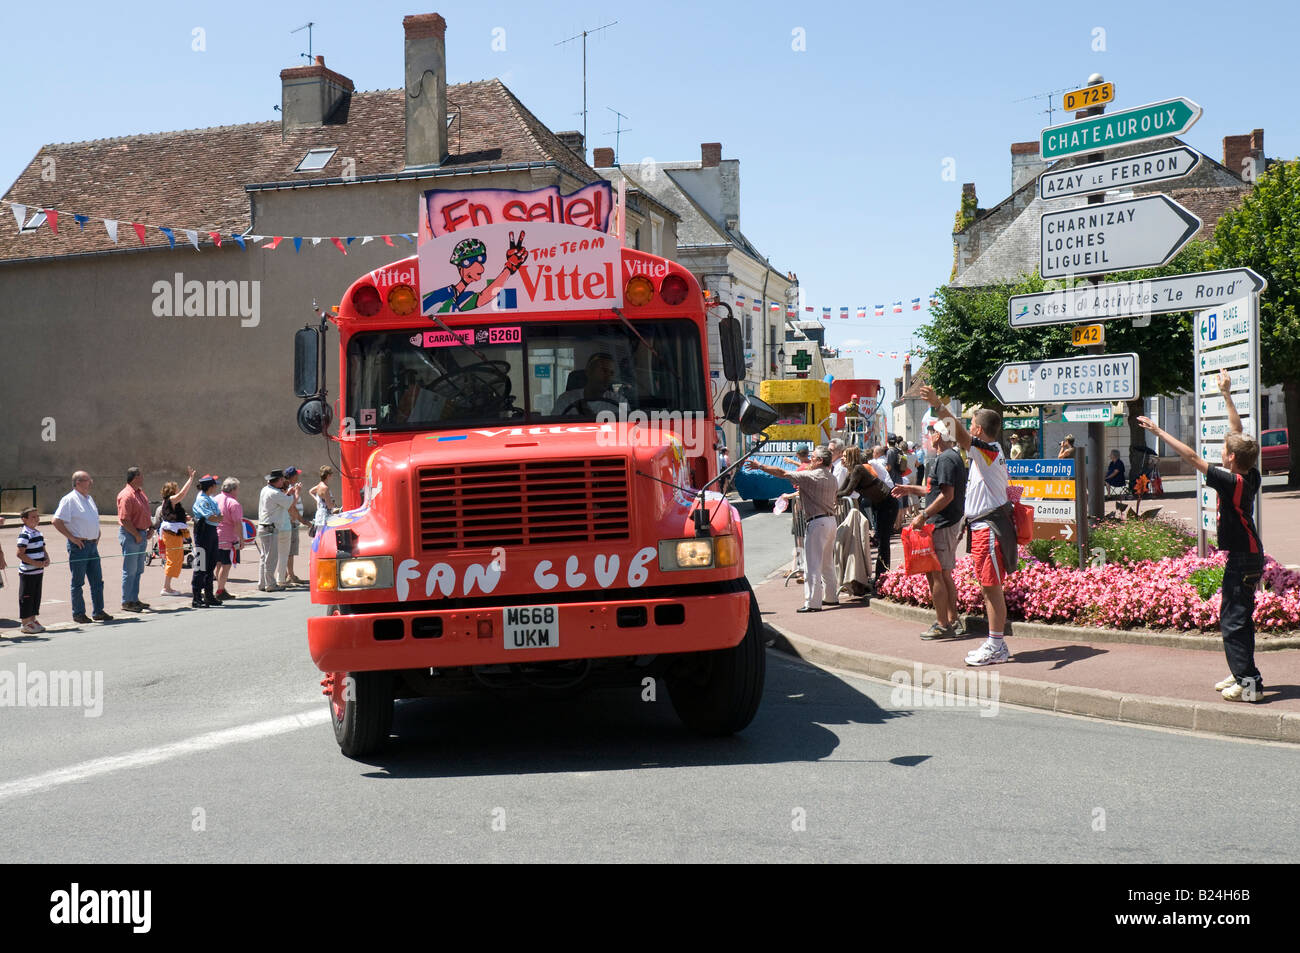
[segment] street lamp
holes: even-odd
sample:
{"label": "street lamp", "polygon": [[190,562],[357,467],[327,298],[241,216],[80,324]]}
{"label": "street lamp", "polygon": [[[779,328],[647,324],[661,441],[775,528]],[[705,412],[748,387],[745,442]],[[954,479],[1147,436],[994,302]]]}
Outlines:
{"label": "street lamp", "polygon": [[784,380],[784,367],[786,359],[786,353],[782,347],[777,350],[778,367],[779,379]]}

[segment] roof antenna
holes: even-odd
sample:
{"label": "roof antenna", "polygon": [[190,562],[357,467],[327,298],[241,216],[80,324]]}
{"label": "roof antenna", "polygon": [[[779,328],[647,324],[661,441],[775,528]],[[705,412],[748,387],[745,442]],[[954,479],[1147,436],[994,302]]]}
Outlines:
{"label": "roof antenna", "polygon": [[302,26],[291,31],[291,35],[306,29],[309,34],[309,49],[307,53],[301,53],[300,55],[308,60],[309,64],[314,62],[312,54],[312,28],[315,24],[312,20]]}
{"label": "roof antenna", "polygon": [[581,38],[583,42],[583,108],[582,112],[583,120],[583,145],[584,149],[583,160],[586,161],[587,130],[587,85],[586,80],[587,72],[586,49],[586,42],[588,35],[595,34],[614,25],[619,21],[613,21],[592,30],[585,30],[563,41],[560,41],[553,45],[562,45],[577,39]]}
{"label": "roof antenna", "polygon": [[1044,113],[1048,116],[1048,126],[1050,127],[1052,123],[1052,113],[1060,110],[1052,104],[1052,97],[1070,90],[1074,87],[1065,87],[1063,88],[1054,90],[1026,97],[1013,101],[1017,103],[1046,97],[1048,101],[1048,109],[1040,111],[1040,115]]}
{"label": "roof antenna", "polygon": [[[614,153],[614,165],[618,166],[618,161],[619,145],[622,131],[633,131],[629,129],[625,130],[621,128],[621,119],[629,117],[616,110],[611,107],[607,106],[608,110],[615,113],[618,118],[616,121],[616,130],[612,131],[616,135],[616,143]],[[611,131],[606,131],[601,135],[608,135]]]}

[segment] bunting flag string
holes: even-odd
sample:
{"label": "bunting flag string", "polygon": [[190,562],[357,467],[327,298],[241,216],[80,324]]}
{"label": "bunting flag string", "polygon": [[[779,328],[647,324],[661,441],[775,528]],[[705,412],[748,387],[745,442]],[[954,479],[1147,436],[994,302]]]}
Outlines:
{"label": "bunting flag string", "polygon": [[[225,236],[218,231],[134,222],[128,222],[138,239],[140,245],[148,245],[149,231],[155,231],[167,239],[169,249],[177,249],[176,232],[183,234],[187,243],[198,252],[205,246],[220,248],[224,239],[235,242],[241,250],[247,250],[249,243],[274,251],[285,237],[292,238],[296,252],[300,250],[304,241],[309,241],[313,247],[327,241],[346,256],[348,247],[359,238],[364,245],[378,238],[390,247],[397,247],[392,239],[400,237],[413,246],[416,242],[416,233],[395,232],[384,235],[344,236],[276,236],[230,233]],[[84,232],[86,225],[93,221],[102,225],[109,240],[115,244],[119,243],[118,226],[122,220],[96,217],[83,214],[0,199],[10,210],[19,232],[34,232],[47,223],[53,235],[58,236],[58,220],[60,215],[68,215],[77,223],[79,232]],[[30,220],[27,213],[35,211]],[[269,236],[271,240],[262,244]]]}

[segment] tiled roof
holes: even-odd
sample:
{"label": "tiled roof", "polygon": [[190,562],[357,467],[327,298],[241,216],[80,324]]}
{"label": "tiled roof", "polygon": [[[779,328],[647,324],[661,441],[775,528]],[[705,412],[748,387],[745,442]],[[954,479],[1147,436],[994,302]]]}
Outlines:
{"label": "tiled roof", "polygon": [[[58,237],[47,226],[21,236],[7,209],[0,209],[0,261],[140,247],[129,222],[240,233],[252,227],[245,185],[341,177],[343,157],[354,158],[356,177],[402,172],[405,164],[405,106],[401,89],[354,93],[339,123],[282,131],[279,120],[43,146],[3,198],[32,206],[119,220],[119,242],[115,247],[100,224],[92,221],[82,233],[71,219],[60,216]],[[448,112],[460,112],[449,128],[447,169],[552,161],[584,182],[595,181],[597,173],[567,147],[497,79],[447,86]],[[308,173],[293,172],[309,149],[331,147],[339,150],[322,171]],[[155,230],[147,233],[148,244],[167,246],[166,238]],[[48,159],[54,159],[54,181],[41,179]],[[413,223],[394,223],[393,229],[414,228]]]}

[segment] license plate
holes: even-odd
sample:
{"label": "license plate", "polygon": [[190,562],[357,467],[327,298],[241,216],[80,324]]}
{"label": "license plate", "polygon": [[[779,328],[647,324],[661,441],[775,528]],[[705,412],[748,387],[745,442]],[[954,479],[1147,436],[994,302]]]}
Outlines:
{"label": "license plate", "polygon": [[559,646],[558,607],[554,605],[509,607],[503,610],[504,649],[555,648]]}

